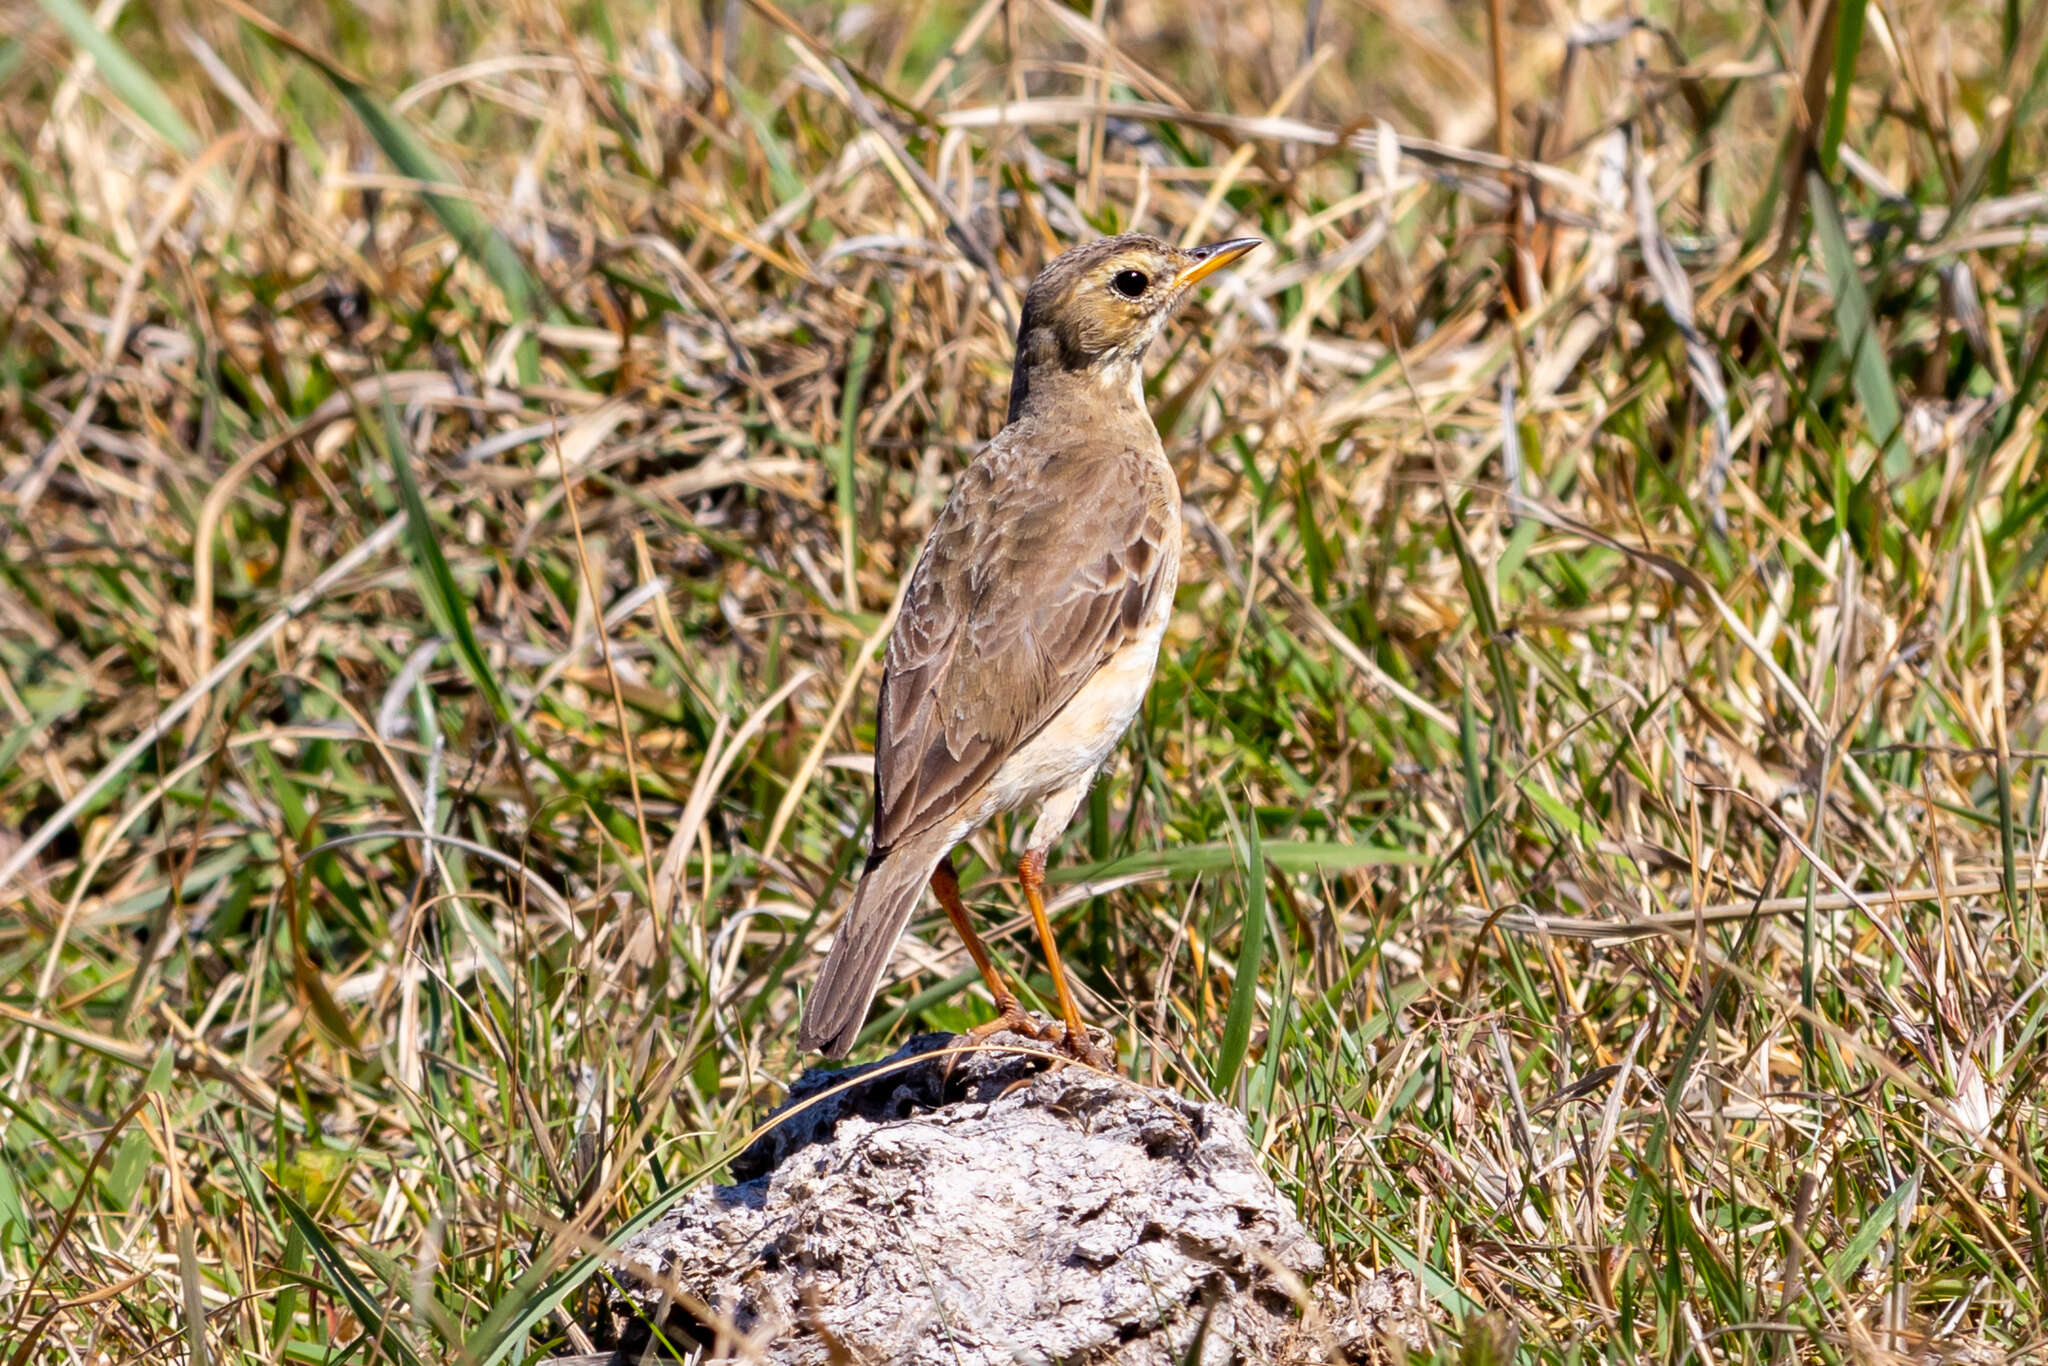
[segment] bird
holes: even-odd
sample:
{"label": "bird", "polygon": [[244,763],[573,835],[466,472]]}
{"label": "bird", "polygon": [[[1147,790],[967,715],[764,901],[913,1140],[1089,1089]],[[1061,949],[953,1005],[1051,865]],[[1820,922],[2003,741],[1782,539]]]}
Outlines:
{"label": "bird", "polygon": [[1009,1028],[1043,1040],[976,933],[961,898],[951,850],[995,814],[1035,806],[1038,813],[1017,871],[1058,999],[1063,1029],[1057,1041],[1070,1056],[1102,1066],[1073,997],[1043,902],[1045,860],[1138,711],[1150,686],[1177,585],[1181,546],[1181,491],[1145,402],[1141,364],[1147,349],[1197,284],[1262,244],[1255,236],[1186,248],[1131,232],[1070,247],[1045,266],[1028,290],[1020,316],[1006,423],[960,475],[926,537],[887,644],[876,712],[873,826],[868,860],[803,1008],[798,1047],[843,1057],[860,1031],[890,955],[929,885],[990,990],[999,1015],[972,1036]]}

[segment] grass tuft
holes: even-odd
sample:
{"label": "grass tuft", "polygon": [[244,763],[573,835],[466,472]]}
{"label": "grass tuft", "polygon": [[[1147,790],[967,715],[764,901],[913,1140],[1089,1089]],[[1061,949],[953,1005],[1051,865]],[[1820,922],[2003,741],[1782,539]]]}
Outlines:
{"label": "grass tuft", "polygon": [[[606,1273],[600,1241],[723,1167],[794,1072],[799,1001],[865,850],[876,661],[907,572],[954,474],[1002,420],[1018,289],[1063,244],[1107,231],[1270,241],[1169,330],[1147,384],[1188,502],[1184,581],[1145,713],[1051,870],[1064,951],[1134,1076],[1245,1103],[1267,1161],[1347,1280],[1401,1268],[1439,1310],[1438,1362],[2018,1361],[2048,1342],[2042,1079],[2048,1076],[2048,597],[2042,418],[2048,410],[2047,6],[1710,1],[1604,21],[1540,7],[960,4],[117,5],[0,1],[0,1361],[525,1362],[591,1351],[576,1312]],[[862,1049],[988,1017],[977,975],[933,907],[899,949]],[[1044,1001],[1011,865],[1022,822],[1001,820],[964,850],[963,882],[998,951]]]}

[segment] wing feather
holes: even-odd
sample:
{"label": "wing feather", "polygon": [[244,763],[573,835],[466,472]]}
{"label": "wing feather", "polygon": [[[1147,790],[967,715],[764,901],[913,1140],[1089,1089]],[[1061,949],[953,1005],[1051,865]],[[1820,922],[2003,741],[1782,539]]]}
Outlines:
{"label": "wing feather", "polygon": [[1052,452],[1037,451],[1012,428],[1005,430],[962,476],[928,538],[889,644],[877,714],[875,848],[885,849],[953,817],[1016,749],[1052,719],[1093,672],[1139,632],[1164,585],[1162,551],[1178,510],[1169,474],[1145,453],[1109,443]]}

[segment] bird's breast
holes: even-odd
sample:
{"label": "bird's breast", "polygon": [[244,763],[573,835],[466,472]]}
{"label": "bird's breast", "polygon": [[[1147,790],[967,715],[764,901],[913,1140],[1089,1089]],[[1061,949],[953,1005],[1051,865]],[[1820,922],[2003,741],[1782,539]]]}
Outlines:
{"label": "bird's breast", "polygon": [[1178,516],[1170,520],[1157,572],[1159,581],[1145,618],[1048,723],[1002,762],[984,792],[983,810],[974,825],[999,811],[1009,810],[1084,781],[1106,761],[1139,712],[1155,674],[1159,648],[1172,610],[1180,550]]}

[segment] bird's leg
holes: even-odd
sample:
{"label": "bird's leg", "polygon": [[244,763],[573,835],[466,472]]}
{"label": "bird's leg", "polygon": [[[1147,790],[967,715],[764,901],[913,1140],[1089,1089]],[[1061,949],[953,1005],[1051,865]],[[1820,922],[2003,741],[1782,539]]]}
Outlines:
{"label": "bird's leg", "polygon": [[1056,990],[1066,1030],[1065,1046],[1076,1058],[1092,1066],[1107,1067],[1107,1062],[1091,1042],[1068,983],[1042,898],[1046,849],[1027,850],[1019,863],[1019,877]]}
{"label": "bird's leg", "polygon": [[1005,1029],[1035,1037],[1035,1028],[974,929],[960,894],[955,870],[949,854],[938,865],[930,879],[931,888],[945,909],[989,989],[999,1013],[997,1019],[968,1032],[969,1038],[976,1042],[990,1034]]}

